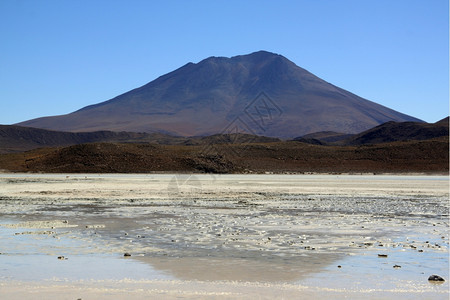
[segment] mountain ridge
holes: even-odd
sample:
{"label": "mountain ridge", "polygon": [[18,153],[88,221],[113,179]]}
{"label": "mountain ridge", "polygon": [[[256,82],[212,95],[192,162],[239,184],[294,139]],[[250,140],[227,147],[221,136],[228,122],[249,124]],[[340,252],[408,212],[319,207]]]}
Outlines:
{"label": "mountain ridge", "polygon": [[281,140],[276,138],[272,138],[261,136],[255,136],[243,134],[220,134],[209,136],[186,137],[172,136],[160,133],[128,132],[97,131],[93,132],[67,132],[50,130],[12,125],[0,125],[0,154],[7,153],[21,152],[46,147],[62,147],[82,144],[97,143],[122,143],[170,145],[205,145],[243,143],[253,143],[276,142]]}
{"label": "mountain ridge", "polygon": [[412,141],[429,140],[431,139],[449,136],[449,116],[433,123],[417,122],[398,122],[390,121],[377,126],[357,134],[346,134],[328,131],[309,134],[295,138],[292,140],[311,144],[328,145],[352,146],[359,145],[378,144],[401,141]]}
{"label": "mountain ridge", "polygon": [[[146,143],[164,145],[185,145],[189,146],[225,144],[245,144],[279,142],[281,139],[242,133],[216,134],[208,136],[195,136],[189,137],[173,136],[160,133],[100,131],[92,132],[69,132],[57,131],[12,125],[0,125],[0,153],[21,152],[43,147],[57,147],[99,142],[106,143]],[[387,122],[365,131],[357,134],[346,134],[329,131],[318,132],[294,138],[293,141],[318,145],[341,146],[375,144],[413,140],[419,141],[448,136],[449,132],[449,116],[434,123],[404,122]]]}

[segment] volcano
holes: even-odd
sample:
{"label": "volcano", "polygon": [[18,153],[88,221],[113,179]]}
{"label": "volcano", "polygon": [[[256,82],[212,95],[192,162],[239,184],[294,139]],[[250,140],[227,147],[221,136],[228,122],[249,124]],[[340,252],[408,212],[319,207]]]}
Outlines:
{"label": "volcano", "polygon": [[210,57],[197,63],[189,63],[142,86],[107,101],[85,107],[65,115],[44,117],[22,122],[16,125],[55,130],[77,132],[101,131],[157,132],[181,136],[200,136],[221,133],[247,133],[282,138],[290,138],[321,131],[331,131],[351,134],[358,133],[389,121],[402,122],[408,121],[419,122],[422,121],[360,97],[323,80],[280,55],[264,51],[259,51],[251,54],[231,57]]}

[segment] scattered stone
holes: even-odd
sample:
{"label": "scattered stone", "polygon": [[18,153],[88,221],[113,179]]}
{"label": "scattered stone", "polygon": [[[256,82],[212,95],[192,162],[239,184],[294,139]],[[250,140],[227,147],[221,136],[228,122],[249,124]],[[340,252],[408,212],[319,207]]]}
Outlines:
{"label": "scattered stone", "polygon": [[399,265],[394,265],[393,267],[394,269],[398,269],[402,267]]}
{"label": "scattered stone", "polygon": [[421,249],[419,250],[417,251],[419,252],[425,252]]}
{"label": "scattered stone", "polygon": [[336,266],[339,268],[342,268],[342,266],[340,265]]}
{"label": "scattered stone", "polygon": [[58,256],[58,260],[66,260],[68,259],[63,256]]}
{"label": "scattered stone", "polygon": [[124,257],[129,257],[132,255],[129,253],[124,253]]}
{"label": "scattered stone", "polygon": [[86,225],[86,228],[92,229],[95,228],[105,228],[105,225],[101,224],[96,224],[98,225]]}
{"label": "scattered stone", "polygon": [[51,221],[31,221],[23,222],[15,224],[1,224],[0,227],[11,228],[53,228],[51,229],[57,228],[76,227],[79,225],[70,225],[67,220],[53,220]]}
{"label": "scattered stone", "polygon": [[429,275],[428,281],[435,282],[442,282],[446,281],[440,276],[436,275],[431,275],[430,277]]}
{"label": "scattered stone", "polygon": [[15,233],[15,235],[33,235],[31,234],[38,235],[51,235],[56,233],[53,231],[24,231],[26,232],[22,232],[18,233],[20,232]]}
{"label": "scattered stone", "polygon": [[389,256],[386,254],[378,254],[378,257],[382,258],[386,258]]}

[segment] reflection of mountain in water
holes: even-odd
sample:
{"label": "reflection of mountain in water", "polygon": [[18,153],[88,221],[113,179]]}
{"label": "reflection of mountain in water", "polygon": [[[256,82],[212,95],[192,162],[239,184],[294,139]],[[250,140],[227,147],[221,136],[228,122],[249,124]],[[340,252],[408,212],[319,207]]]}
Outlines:
{"label": "reflection of mountain in water", "polygon": [[156,257],[142,256],[133,258],[149,264],[159,271],[163,271],[181,280],[220,281],[226,280],[231,281],[260,282],[294,282],[303,279],[337,261],[341,256],[337,254],[323,253],[313,253],[311,254],[286,258],[279,256],[272,255],[247,258],[227,257],[210,257],[206,256],[200,257]]}

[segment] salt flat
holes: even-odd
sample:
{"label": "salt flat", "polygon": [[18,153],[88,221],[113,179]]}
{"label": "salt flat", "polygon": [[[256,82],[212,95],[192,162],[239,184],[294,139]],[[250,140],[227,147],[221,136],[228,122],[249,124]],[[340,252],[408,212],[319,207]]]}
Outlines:
{"label": "salt flat", "polygon": [[[379,175],[277,175],[101,174],[0,174],[0,294],[9,299],[35,299],[36,295],[45,295],[46,299],[130,298],[136,299],[159,298],[216,298],[261,299],[302,297],[363,298],[448,299],[449,279],[448,250],[449,178],[445,176]],[[432,273],[446,278],[443,284],[430,284],[427,279]]]}

